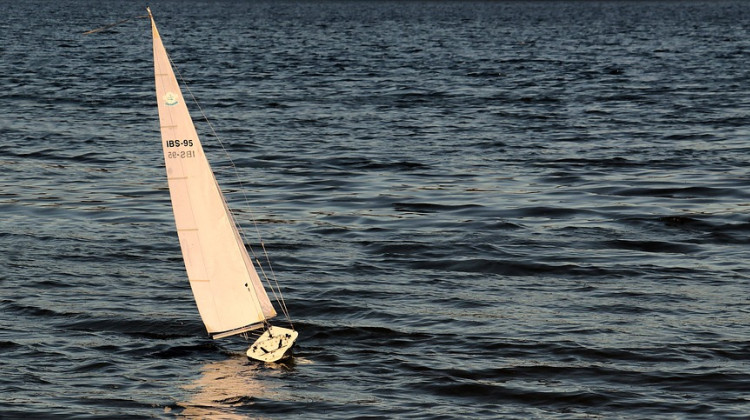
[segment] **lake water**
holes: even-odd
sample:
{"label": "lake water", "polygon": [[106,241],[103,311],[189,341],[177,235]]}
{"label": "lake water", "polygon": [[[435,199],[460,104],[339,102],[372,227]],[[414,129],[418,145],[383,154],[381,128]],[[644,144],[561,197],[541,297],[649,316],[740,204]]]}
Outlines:
{"label": "lake water", "polygon": [[[426,1],[153,1],[150,5],[168,51],[221,138],[238,174],[198,113],[198,131],[238,220],[248,231],[257,222],[300,338],[293,364],[267,367],[246,359],[243,339],[208,340],[186,280],[166,187],[154,90],[150,27],[139,2],[1,0],[0,155],[3,188],[0,193],[0,417],[121,418],[745,418],[750,412],[750,69],[750,9],[744,1]],[[89,36],[82,32],[130,18],[119,26]]]}

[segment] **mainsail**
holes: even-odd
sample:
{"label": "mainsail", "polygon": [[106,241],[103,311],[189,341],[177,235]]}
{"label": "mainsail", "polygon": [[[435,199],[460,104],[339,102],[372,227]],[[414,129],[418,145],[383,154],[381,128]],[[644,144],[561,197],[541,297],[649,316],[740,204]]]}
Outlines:
{"label": "mainsail", "polygon": [[156,92],[165,164],[174,216],[186,270],[199,312],[209,334],[216,339],[261,327],[265,320],[275,316],[276,312],[271,303],[250,258],[205,155],[195,128],[153,18],[149,9],[152,29]]}

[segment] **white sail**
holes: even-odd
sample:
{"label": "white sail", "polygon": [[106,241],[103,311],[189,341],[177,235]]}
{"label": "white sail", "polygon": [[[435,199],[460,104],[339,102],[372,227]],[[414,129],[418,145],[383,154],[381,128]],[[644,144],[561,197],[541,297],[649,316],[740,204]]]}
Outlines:
{"label": "white sail", "polygon": [[231,335],[262,326],[263,321],[276,314],[249,256],[204,153],[195,128],[152,16],[149,9],[152,27],[156,91],[165,164],[175,221],[188,278],[202,319],[210,335],[215,338]]}

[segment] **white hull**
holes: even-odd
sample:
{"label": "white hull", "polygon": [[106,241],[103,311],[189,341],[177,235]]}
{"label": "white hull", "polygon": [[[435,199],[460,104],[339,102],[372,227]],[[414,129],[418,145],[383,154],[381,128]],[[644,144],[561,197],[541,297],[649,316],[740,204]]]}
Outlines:
{"label": "white hull", "polygon": [[294,344],[298,335],[296,331],[282,327],[270,326],[250,347],[247,351],[247,357],[264,362],[275,362],[284,358],[287,354]]}

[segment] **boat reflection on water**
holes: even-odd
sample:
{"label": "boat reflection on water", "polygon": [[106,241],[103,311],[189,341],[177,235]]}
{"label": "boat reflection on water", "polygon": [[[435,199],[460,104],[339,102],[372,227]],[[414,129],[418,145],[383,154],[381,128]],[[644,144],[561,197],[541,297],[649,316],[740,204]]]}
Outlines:
{"label": "boat reflection on water", "polygon": [[176,403],[184,409],[177,415],[181,418],[210,418],[233,419],[262,418],[253,416],[251,407],[259,400],[286,400],[282,391],[272,388],[273,380],[279,373],[288,371],[293,368],[293,359],[288,363],[274,363],[260,364],[250,360],[243,354],[231,355],[227,360],[209,362],[201,368],[200,377],[182,388],[189,396],[189,401]]}

